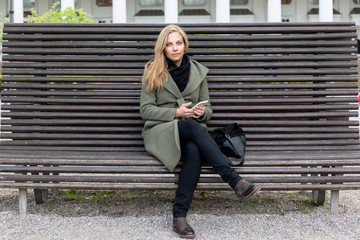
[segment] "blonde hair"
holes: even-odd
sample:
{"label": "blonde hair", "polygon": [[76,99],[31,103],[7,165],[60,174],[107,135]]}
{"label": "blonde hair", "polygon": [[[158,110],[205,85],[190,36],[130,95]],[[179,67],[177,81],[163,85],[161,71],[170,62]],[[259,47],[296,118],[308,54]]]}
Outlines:
{"label": "blonde hair", "polygon": [[164,88],[164,83],[168,81],[167,72],[167,68],[168,66],[166,60],[165,53],[165,49],[168,42],[168,37],[170,33],[177,32],[182,36],[185,46],[185,55],[188,50],[188,39],[184,30],[180,27],[176,25],[169,25],[163,28],[158,37],[156,43],[154,50],[155,57],[152,61],[148,62],[145,66],[145,70],[143,76],[143,84],[147,84],[147,90],[149,91],[160,90]]}

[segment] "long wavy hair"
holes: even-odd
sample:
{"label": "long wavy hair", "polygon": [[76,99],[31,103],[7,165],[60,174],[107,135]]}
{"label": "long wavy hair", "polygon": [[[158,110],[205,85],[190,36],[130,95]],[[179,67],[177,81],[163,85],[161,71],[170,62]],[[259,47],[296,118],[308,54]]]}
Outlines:
{"label": "long wavy hair", "polygon": [[187,52],[189,47],[188,40],[186,34],[182,28],[176,25],[169,25],[163,28],[158,37],[156,43],[154,50],[155,55],[154,59],[146,64],[143,76],[143,84],[146,84],[148,91],[162,90],[164,86],[164,83],[168,81],[167,72],[168,65],[167,65],[165,53],[165,49],[168,42],[168,37],[170,33],[177,32],[182,36],[185,47],[185,55]]}

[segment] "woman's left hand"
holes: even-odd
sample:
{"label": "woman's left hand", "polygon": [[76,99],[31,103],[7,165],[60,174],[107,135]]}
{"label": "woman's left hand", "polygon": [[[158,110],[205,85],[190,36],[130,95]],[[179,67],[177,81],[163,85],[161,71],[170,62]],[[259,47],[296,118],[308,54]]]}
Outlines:
{"label": "woman's left hand", "polygon": [[201,106],[197,106],[195,109],[194,107],[194,114],[193,118],[199,118],[205,114],[205,105]]}

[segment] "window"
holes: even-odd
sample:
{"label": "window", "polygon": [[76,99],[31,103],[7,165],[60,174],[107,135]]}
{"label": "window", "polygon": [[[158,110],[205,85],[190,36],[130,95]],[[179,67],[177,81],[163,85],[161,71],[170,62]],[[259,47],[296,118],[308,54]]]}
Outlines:
{"label": "window", "polygon": [[35,0],[24,0],[23,5],[24,9],[30,9],[35,7]]}
{"label": "window", "polygon": [[186,6],[200,6],[205,5],[206,1],[207,0],[183,0],[183,4]]}
{"label": "window", "polygon": [[247,5],[248,4],[248,0],[231,0],[230,5]]}
{"label": "window", "polygon": [[160,6],[163,4],[163,0],[139,0],[139,4],[141,7],[145,7]]}
{"label": "window", "polygon": [[310,3],[316,5],[318,5],[319,4],[319,0],[310,0]]}
{"label": "window", "polygon": [[35,0],[24,0],[23,3],[23,14],[24,18],[29,17],[27,16],[31,15],[31,9],[35,9]]}
{"label": "window", "polygon": [[[57,3],[58,3],[58,4],[54,10],[56,11],[60,11],[61,9],[61,0],[52,0],[51,2],[50,0],[50,5],[51,3],[50,8],[53,4]],[[81,1],[75,0],[74,1],[74,7],[75,9],[79,9],[80,8],[80,4],[78,3]],[[104,2],[104,1],[105,0],[101,1]]]}

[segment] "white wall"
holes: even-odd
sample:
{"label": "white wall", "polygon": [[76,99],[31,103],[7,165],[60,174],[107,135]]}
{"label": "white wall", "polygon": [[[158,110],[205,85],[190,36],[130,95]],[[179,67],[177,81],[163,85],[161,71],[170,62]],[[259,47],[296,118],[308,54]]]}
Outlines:
{"label": "white wall", "polygon": [[[341,5],[340,3],[338,3],[339,7],[338,9],[342,14],[341,22],[342,21],[351,21],[350,13],[352,9],[350,2],[351,1],[341,1]],[[360,7],[360,5],[356,6],[359,7]]]}
{"label": "white wall", "polygon": [[294,21],[299,22],[306,22],[308,20],[307,15],[307,1],[299,0],[295,0],[294,5],[295,3],[295,12],[296,10]]}
{"label": "white wall", "polygon": [[253,0],[253,4],[254,8],[253,7],[253,12],[255,16],[255,22],[266,22],[267,20],[267,0]]}
{"label": "white wall", "polygon": [[136,14],[135,9],[135,5],[133,0],[127,0],[126,4],[127,6],[127,22],[134,22],[134,15]]}
{"label": "white wall", "polygon": [[39,15],[43,15],[46,12],[51,8],[50,2],[47,0],[37,0],[36,6],[37,8],[37,12]]}
{"label": "white wall", "polygon": [[255,22],[255,16],[253,15],[248,15],[244,16],[230,16],[230,22],[237,23],[251,23]]}
{"label": "white wall", "polygon": [[2,20],[6,15],[8,11],[7,8],[8,10],[8,0],[0,0],[0,18],[1,22]]}

